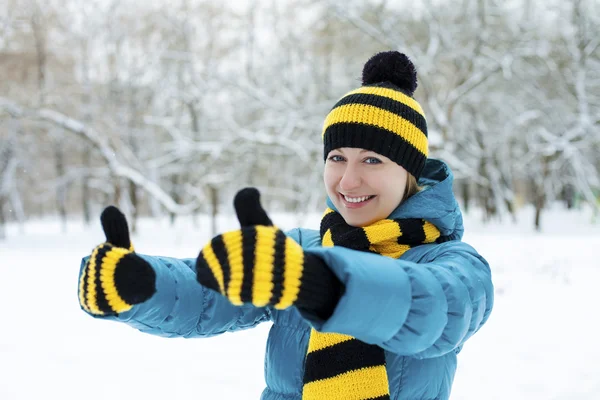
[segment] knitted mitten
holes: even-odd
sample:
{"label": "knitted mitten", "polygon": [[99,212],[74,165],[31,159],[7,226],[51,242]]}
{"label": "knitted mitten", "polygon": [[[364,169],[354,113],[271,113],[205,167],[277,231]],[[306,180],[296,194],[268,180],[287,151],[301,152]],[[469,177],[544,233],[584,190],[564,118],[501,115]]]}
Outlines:
{"label": "knitted mitten", "polygon": [[131,309],[133,305],[141,303],[151,297],[156,291],[155,285],[156,275],[151,266],[134,252],[130,239],[126,217],[115,206],[109,206],[102,212],[101,221],[106,238],[106,242],[96,247],[87,261],[80,275],[79,292],[79,299],[81,307],[86,311],[95,315],[115,315]]}
{"label": "knitted mitten", "polygon": [[234,306],[249,303],[259,307],[272,306],[278,309],[284,309],[293,305],[323,318],[330,316],[341,295],[342,284],[321,259],[311,254],[304,252],[301,246],[273,225],[260,203],[258,190],[250,188],[239,191],[234,200],[235,209],[242,229],[218,235],[202,249],[196,262],[197,278],[200,284],[224,295]]}

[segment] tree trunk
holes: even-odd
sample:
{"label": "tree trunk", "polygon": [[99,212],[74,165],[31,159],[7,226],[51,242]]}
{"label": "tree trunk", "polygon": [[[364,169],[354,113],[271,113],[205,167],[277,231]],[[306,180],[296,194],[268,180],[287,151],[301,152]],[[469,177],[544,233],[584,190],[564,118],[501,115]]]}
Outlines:
{"label": "tree trunk", "polygon": [[219,210],[218,207],[219,202],[218,201],[219,196],[217,187],[213,185],[209,185],[208,188],[210,193],[211,211],[211,236],[217,235],[218,228],[217,225],[217,219]]}
{"label": "tree trunk", "polygon": [[[91,100],[91,92],[89,74],[89,64],[88,41],[84,39],[81,43],[80,54],[81,52],[81,74],[84,81],[81,101],[83,108],[83,119],[85,123],[91,126],[92,125]],[[92,217],[90,179],[89,174],[85,174],[82,179],[82,207],[85,224],[90,225]],[[83,150],[83,166],[86,168],[91,169],[92,163],[92,152]]]}
{"label": "tree trunk", "polygon": [[5,203],[5,199],[4,198],[0,196],[0,240],[2,240],[6,238],[5,226],[6,224],[6,218],[4,208]]}
{"label": "tree trunk", "polygon": [[[174,201],[179,204],[180,203],[180,199],[181,197],[178,190],[179,186],[179,178],[178,180],[179,175],[172,175],[170,179],[171,181],[171,196]],[[170,212],[170,221],[171,225],[174,225],[177,216],[174,212]]]}
{"label": "tree trunk", "polygon": [[468,180],[463,180],[461,184],[461,194],[463,201],[463,205],[465,213],[468,213],[470,204],[470,186]]}
{"label": "tree trunk", "polygon": [[533,182],[533,186],[535,189],[534,205],[536,210],[534,224],[536,231],[541,231],[541,213],[546,204],[547,200],[547,194],[545,188],[545,183],[548,178],[550,174],[550,166],[551,162],[556,160],[560,154],[555,153],[554,154],[545,156],[542,157],[541,162],[542,173],[539,183]]}
{"label": "tree trunk", "polygon": [[113,178],[114,186],[114,190],[112,204],[113,204],[118,207],[120,203],[122,194],[121,182],[120,178],[115,177]]}
{"label": "tree trunk", "polygon": [[137,224],[139,213],[139,199],[136,185],[130,180],[128,185],[129,191],[129,195],[132,207],[131,214],[131,220],[129,226],[132,234],[137,232]]}
{"label": "tree trunk", "polygon": [[66,203],[67,197],[67,182],[60,182],[65,176],[65,157],[63,147],[63,142],[61,138],[56,138],[54,144],[55,163],[56,175],[59,182],[56,188],[56,195],[57,207],[61,220],[63,233],[67,231],[67,207]]}
{"label": "tree trunk", "polygon": [[495,202],[493,190],[491,186],[490,179],[487,168],[486,161],[485,157],[481,157],[479,164],[479,176],[487,179],[488,183],[485,185],[481,184],[477,184],[478,188],[478,195],[480,200],[480,204],[482,205],[485,212],[484,215],[484,221],[487,222],[494,216],[497,214],[497,208]]}
{"label": "tree trunk", "polygon": [[541,228],[541,214],[544,207],[544,195],[542,194],[536,194],[535,207],[535,217],[534,224],[536,231],[540,232]]}
{"label": "tree trunk", "polygon": [[574,208],[575,204],[575,191],[573,185],[569,184],[568,184],[563,187],[563,189],[561,194],[562,196],[562,200],[565,202],[566,208],[570,210]]}
{"label": "tree trunk", "polygon": [[[91,222],[92,217],[91,214],[91,199],[90,192],[91,192],[89,183],[90,179],[88,174],[85,174],[82,179],[82,205],[84,220],[88,226]],[[87,168],[91,168],[91,152],[87,151],[83,151],[83,165]]]}
{"label": "tree trunk", "polygon": [[517,222],[517,219],[515,211],[514,204],[513,200],[511,200],[505,197],[505,206],[506,206],[509,213],[510,213],[512,222],[515,223]]}

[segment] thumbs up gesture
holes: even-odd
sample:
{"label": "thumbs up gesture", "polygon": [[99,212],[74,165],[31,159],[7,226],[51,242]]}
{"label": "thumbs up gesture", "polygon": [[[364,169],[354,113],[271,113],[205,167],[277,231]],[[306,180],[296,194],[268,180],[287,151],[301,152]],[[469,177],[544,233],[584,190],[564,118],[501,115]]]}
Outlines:
{"label": "thumbs up gesture", "polygon": [[258,307],[271,306],[277,309],[285,309],[293,305],[322,317],[330,316],[339,299],[342,286],[340,282],[320,258],[304,251],[301,246],[274,225],[260,203],[260,194],[256,188],[246,188],[237,193],[234,200],[234,205],[241,229],[224,233],[215,237],[201,251],[196,262],[197,279],[200,284],[227,297],[232,304],[239,305],[250,303]]}
{"label": "thumbs up gesture", "polygon": [[108,206],[101,215],[102,227],[106,237],[106,242],[99,245],[93,250],[80,275],[79,286],[79,301],[82,308],[89,313],[95,315],[115,315],[131,309],[133,305],[141,303],[151,297],[156,291],[155,285],[156,275],[151,266],[134,252],[131,242],[126,218],[115,206]]}

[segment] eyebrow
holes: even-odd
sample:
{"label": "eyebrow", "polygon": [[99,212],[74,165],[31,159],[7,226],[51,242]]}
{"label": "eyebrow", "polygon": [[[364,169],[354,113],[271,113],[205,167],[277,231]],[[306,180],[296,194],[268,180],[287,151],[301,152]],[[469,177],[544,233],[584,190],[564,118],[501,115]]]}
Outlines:
{"label": "eyebrow", "polygon": [[[374,151],[366,149],[361,149],[359,152],[359,153],[372,152]],[[344,152],[340,149],[333,149],[336,150],[343,153]]]}
{"label": "eyebrow", "polygon": [[[359,154],[362,154],[367,152],[376,153],[375,151],[366,149],[361,149],[359,152]],[[338,151],[340,153],[344,154],[344,152],[340,149],[335,149],[331,151]]]}

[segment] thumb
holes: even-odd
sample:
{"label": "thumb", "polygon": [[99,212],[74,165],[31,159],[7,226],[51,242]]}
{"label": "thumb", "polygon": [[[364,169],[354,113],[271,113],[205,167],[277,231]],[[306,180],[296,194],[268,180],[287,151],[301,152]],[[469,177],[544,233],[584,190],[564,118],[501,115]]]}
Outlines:
{"label": "thumb", "polygon": [[238,219],[242,228],[255,225],[259,225],[272,226],[273,224],[265,211],[260,204],[260,192],[255,188],[246,188],[239,191],[234,198],[234,205]]}
{"label": "thumb", "polygon": [[124,214],[115,206],[109,206],[105,208],[100,217],[103,230],[106,237],[106,241],[114,246],[124,248],[129,250],[131,247],[130,239],[127,221]]}

